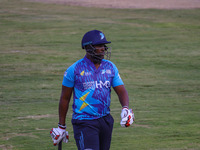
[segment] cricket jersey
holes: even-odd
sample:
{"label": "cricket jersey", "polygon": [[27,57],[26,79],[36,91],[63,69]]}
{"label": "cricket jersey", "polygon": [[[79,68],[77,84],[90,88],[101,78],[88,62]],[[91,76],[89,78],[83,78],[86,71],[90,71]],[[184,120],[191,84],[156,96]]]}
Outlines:
{"label": "cricket jersey", "polygon": [[111,86],[114,87],[121,85],[123,85],[123,83],[122,79],[121,79],[117,68],[111,61],[103,59],[98,69],[96,69],[96,68],[93,62],[92,62],[85,56],[84,58],[79,60],[72,65],[65,71],[63,79],[62,85],[68,87],[73,87],[73,114],[72,119],[85,120],[91,120],[100,118],[110,113],[111,90]]}

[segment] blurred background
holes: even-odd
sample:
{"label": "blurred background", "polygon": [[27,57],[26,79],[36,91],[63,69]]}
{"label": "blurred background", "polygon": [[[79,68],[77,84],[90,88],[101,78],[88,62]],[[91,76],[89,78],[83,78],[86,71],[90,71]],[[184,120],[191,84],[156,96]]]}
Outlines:
{"label": "blurred background", "polygon": [[[84,57],[85,51],[81,49],[81,38],[87,31],[95,29],[103,31],[106,36],[107,40],[111,41],[112,53],[111,60],[118,68],[130,96],[130,105],[133,109],[136,119],[134,125],[129,128],[122,128],[119,123],[120,119],[121,107],[116,95],[112,89],[111,112],[115,120],[112,139],[111,150],[200,150],[200,144],[200,66],[200,0],[194,0],[169,1],[147,0],[138,1],[134,0],[113,1],[79,0],[75,1],[67,0],[0,0],[0,121],[0,149],[5,150],[55,150],[49,133],[52,128],[57,126],[58,120],[58,107],[63,75],[66,69],[76,61]],[[63,145],[63,149],[76,149],[76,144],[73,138],[73,130],[71,122],[72,109],[71,105],[67,117],[67,128],[70,138],[69,143]]]}

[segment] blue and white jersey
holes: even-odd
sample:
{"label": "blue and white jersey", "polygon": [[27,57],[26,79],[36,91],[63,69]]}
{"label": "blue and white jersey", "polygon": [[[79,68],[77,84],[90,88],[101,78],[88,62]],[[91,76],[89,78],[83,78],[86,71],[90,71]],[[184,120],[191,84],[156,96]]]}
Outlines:
{"label": "blue and white jersey", "polygon": [[62,85],[68,87],[72,87],[74,88],[73,95],[73,114],[72,118],[74,119],[83,120],[91,120],[99,118],[105,116],[110,113],[111,90],[111,86],[114,87],[121,85],[123,85],[123,81],[121,79],[117,68],[111,61],[105,60],[103,59],[98,69],[97,70],[95,66],[88,58],[84,57],[84,58],[76,62],[72,65],[65,71],[63,80]]}

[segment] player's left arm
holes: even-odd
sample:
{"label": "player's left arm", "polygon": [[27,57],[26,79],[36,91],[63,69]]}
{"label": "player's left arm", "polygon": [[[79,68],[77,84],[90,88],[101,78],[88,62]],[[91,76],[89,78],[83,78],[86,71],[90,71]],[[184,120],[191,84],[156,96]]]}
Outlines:
{"label": "player's left arm", "polygon": [[133,109],[129,109],[129,98],[128,93],[124,86],[125,85],[118,85],[120,86],[113,87],[113,88],[117,94],[120,102],[122,106],[121,117],[121,121],[120,123],[122,127],[129,127],[134,121],[135,120],[133,111],[131,110]]}
{"label": "player's left arm", "polygon": [[118,85],[120,86],[113,87],[113,88],[118,96],[120,103],[122,106],[123,107],[127,107],[128,109],[129,105],[129,98],[127,90],[126,90],[124,85]]}

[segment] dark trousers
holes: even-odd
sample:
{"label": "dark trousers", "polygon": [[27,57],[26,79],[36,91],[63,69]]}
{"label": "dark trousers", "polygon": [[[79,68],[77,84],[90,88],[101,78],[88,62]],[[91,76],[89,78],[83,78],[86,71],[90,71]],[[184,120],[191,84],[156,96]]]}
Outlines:
{"label": "dark trousers", "polygon": [[78,148],[78,150],[109,150],[110,146],[112,133],[113,125],[114,121],[112,116],[110,114],[106,116],[98,119],[92,120],[78,120],[72,119],[73,128],[74,132],[74,137],[76,141],[76,144]]}

